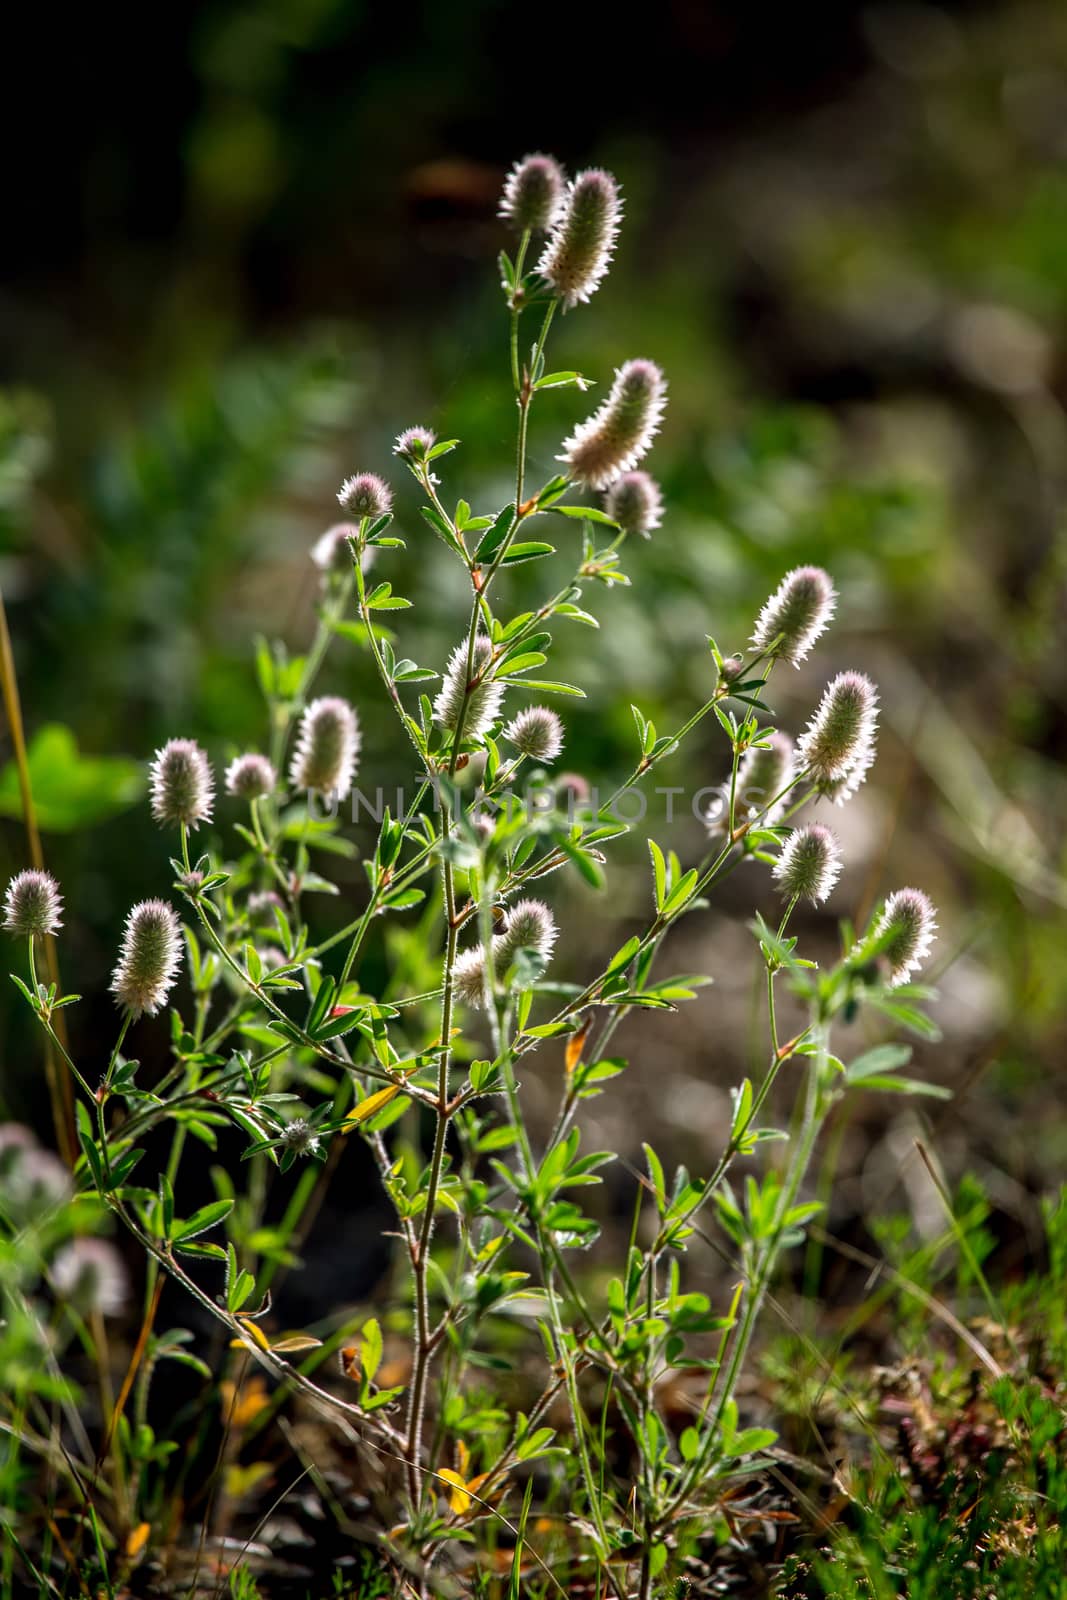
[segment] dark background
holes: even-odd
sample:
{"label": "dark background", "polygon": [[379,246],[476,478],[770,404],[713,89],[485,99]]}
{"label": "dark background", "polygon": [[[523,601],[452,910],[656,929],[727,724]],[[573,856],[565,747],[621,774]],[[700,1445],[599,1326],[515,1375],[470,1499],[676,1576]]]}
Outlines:
{"label": "dark background", "polygon": [[[1053,0],[964,6],[660,4],[649,17],[596,7],[392,6],[296,0],[283,4],[57,10],[25,7],[9,27],[3,278],[0,290],[0,566],[30,737],[51,722],[71,727],[84,754],[143,760],[168,735],[197,732],[218,760],[262,734],[249,649],[257,631],[306,640],[317,586],[307,555],[343,474],[365,466],[392,473],[391,437],[418,419],[464,439],[448,488],[483,505],[503,502],[513,426],[495,254],[508,240],[494,213],[504,170],[530,147],[615,170],[628,198],[619,262],[593,302],[555,332],[555,362],[603,379],[630,354],[660,359],[672,383],[668,425],[651,461],[669,496],[665,528],[627,559],[634,588],[607,598],[603,633],[560,636],[560,675],[584,682],[590,699],[568,714],[567,762],[609,785],[632,763],[631,699],[669,729],[699,705],[707,674],[706,633],[735,649],[780,574],[801,560],[825,563],[843,592],[839,621],[824,651],[777,691],[783,725],[796,730],[831,670],[855,664],[881,682],[886,723],[879,766],[839,823],[850,866],[835,902],[803,930],[816,950],[883,891],[916,880],[939,901],[944,1045],[920,1051],[919,1068],[958,1091],[927,1128],[949,1173],[978,1169],[1007,1214],[1026,1223],[1034,1193],[1063,1172],[1065,923],[1064,340],[1067,293],[1067,12]],[[632,1147],[636,1127],[693,1160],[719,1141],[726,1089],[756,1052],[747,914],[773,898],[753,869],[675,937],[667,966],[715,972],[717,986],[669,1025],[630,1027],[631,1088],[594,1134]],[[106,982],[121,919],[131,900],[167,889],[166,849],[143,806],[118,796],[113,773],[95,810],[46,832],[45,849],[72,902],[61,953],[68,980],[90,994]],[[906,1149],[925,1113],[871,1100],[845,1130],[852,1206],[884,1205],[900,1182],[920,1222],[924,1190]],[[419,659],[438,661],[460,632],[463,599],[420,534],[414,495],[401,488],[395,588],[418,601]],[[608,947],[648,912],[641,846],[622,850],[611,898],[554,888],[571,951]],[[405,765],[363,657],[339,652],[327,679],[358,702],[366,727],[364,782],[396,782]],[[5,994],[0,1003],[3,1110],[25,1118],[41,1108],[36,1046]],[[573,395],[541,408],[531,458],[544,470],[585,404]],[[697,788],[722,776],[724,751],[710,728],[664,780]],[[70,1018],[79,1049],[107,1053],[113,1018],[100,1000]],[[21,829],[9,806],[0,830],[3,875],[23,864]],[[694,821],[650,828],[694,860],[703,841]]]}

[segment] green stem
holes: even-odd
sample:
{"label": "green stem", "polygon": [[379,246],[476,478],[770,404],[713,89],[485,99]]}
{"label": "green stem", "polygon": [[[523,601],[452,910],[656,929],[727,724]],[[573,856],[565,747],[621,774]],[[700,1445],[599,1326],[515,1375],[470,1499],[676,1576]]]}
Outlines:
{"label": "green stem", "polygon": [[[442,864],[445,915],[447,928],[439,1044],[440,1048],[435,1134],[425,1194],[425,1210],[412,1262],[415,1315],[415,1333],[412,1384],[409,1401],[405,1450],[409,1496],[414,1510],[418,1508],[421,1492],[421,1458],[427,1384],[432,1350],[427,1272],[435,1218],[436,1201],[444,1160],[447,1131],[450,1119],[449,1106],[452,1019],[454,998],[454,972],[458,937],[453,866],[446,856]],[[447,807],[441,807],[441,843],[447,840],[450,825]]]}
{"label": "green stem", "polygon": [[[518,350],[518,335],[522,307],[513,303],[510,307],[510,356],[513,386],[517,395],[520,391],[520,372]],[[515,262],[515,286],[521,285],[526,257],[531,237],[530,230],[526,229],[522,234]]]}
{"label": "green stem", "polygon": [[684,1475],[674,1497],[673,1506],[682,1503],[692,1488],[705,1474],[714,1451],[726,1406],[733,1395],[769,1285],[775,1273],[788,1218],[810,1165],[816,1142],[826,1115],[826,1101],[822,1090],[826,1080],[830,1028],[824,1021],[815,1026],[816,1052],[809,1060],[807,1085],[802,1122],[777,1203],[771,1231],[757,1254],[742,1322],[719,1391],[713,1427],[708,1432],[705,1444]]}
{"label": "green stem", "polygon": [[[348,981],[357,956],[372,920],[387,889],[395,893],[415,866],[421,866],[432,847],[428,845],[421,849],[397,876],[386,884],[379,880],[361,917],[356,921],[354,935],[345,959],[337,985],[338,996]],[[429,787],[429,782],[423,781],[404,819],[405,830],[417,811]],[[320,952],[338,939],[331,940],[318,948]]]}

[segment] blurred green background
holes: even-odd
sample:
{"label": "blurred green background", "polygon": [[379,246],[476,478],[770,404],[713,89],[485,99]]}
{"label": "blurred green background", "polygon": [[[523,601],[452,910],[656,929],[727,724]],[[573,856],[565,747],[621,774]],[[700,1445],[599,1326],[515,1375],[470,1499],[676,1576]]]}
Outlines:
{"label": "blurred green background", "polygon": [[[514,420],[495,254],[508,240],[494,213],[505,167],[531,147],[616,171],[628,199],[618,263],[595,300],[556,327],[552,361],[603,381],[624,357],[650,355],[668,370],[672,404],[652,459],[670,508],[663,529],[625,557],[633,587],[605,597],[603,631],[557,629],[559,676],[582,682],[590,698],[568,713],[567,765],[609,786],[633,764],[632,699],[665,730],[688,716],[708,689],[707,633],[734,650],[782,573],[797,562],[825,563],[843,592],[838,624],[816,658],[774,690],[783,726],[796,730],[832,669],[858,665],[880,681],[885,709],[881,759],[862,794],[837,816],[850,867],[828,915],[807,920],[813,948],[883,891],[915,880],[941,907],[942,1045],[921,1051],[921,1068],[958,1092],[942,1110],[853,1109],[840,1207],[882,1207],[900,1184],[917,1217],[925,1200],[910,1141],[925,1125],[948,1172],[979,1171],[1012,1234],[1031,1231],[1034,1193],[1062,1176],[1067,1155],[1063,1064],[1067,1031],[1065,385],[1067,294],[1067,11],[1062,4],[741,6],[667,0],[637,29],[594,5],[546,15],[499,4],[375,6],[340,0],[95,12],[24,8],[15,24],[4,273],[0,299],[0,578],[10,618],[50,865],[68,889],[63,975],[87,996],[105,986],[122,915],[133,899],[167,890],[166,848],[137,795],[141,764],[166,736],[196,733],[219,761],[263,734],[250,651],[256,632],[307,642],[318,587],[309,547],[331,520],[340,477],[368,466],[394,477],[406,550],[387,557],[419,661],[438,663],[462,630],[466,600],[388,452],[395,432],[416,420],[463,439],[444,483],[484,512],[507,499]],[[629,1096],[601,1115],[595,1143],[665,1128],[666,1147],[702,1167],[701,1148],[720,1144],[726,1091],[753,1054],[752,952],[742,918],[772,896],[753,869],[675,936],[667,966],[714,973],[717,984],[670,1024],[628,1024]],[[649,909],[641,844],[620,850],[611,895],[554,887],[574,952],[610,946]],[[405,780],[407,764],[363,654],[340,641],[323,681],[356,700],[365,724],[364,786]],[[0,991],[3,1115],[43,1116],[39,1052],[8,992]],[[569,392],[541,402],[531,438],[535,479],[589,402]],[[696,789],[723,776],[723,744],[711,725],[662,779]],[[0,871],[26,861],[11,768],[0,777]],[[106,996],[68,1014],[83,1057],[112,1036]],[[650,830],[695,860],[703,835],[686,810],[672,826],[652,812]],[[323,927],[350,911],[324,903]]]}

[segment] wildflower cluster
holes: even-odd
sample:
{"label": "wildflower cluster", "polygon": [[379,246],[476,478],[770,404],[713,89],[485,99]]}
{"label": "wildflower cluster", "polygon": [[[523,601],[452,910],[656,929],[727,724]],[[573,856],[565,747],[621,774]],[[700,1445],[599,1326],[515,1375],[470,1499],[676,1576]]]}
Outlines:
{"label": "wildflower cluster", "polygon": [[[735,1394],[779,1254],[812,1212],[800,1197],[821,1125],[854,1078],[830,1045],[834,1026],[864,1006],[913,1027],[937,922],[921,890],[895,889],[824,969],[800,954],[791,927],[838,891],[844,854],[825,821],[800,811],[853,797],[875,763],[878,690],[861,671],[833,675],[795,741],[767,703],[774,669],[804,664],[834,618],[837,591],[819,566],[788,571],[755,620],[748,649],[728,658],[712,642],[703,700],[678,732],[659,733],[638,707],[633,773],[603,802],[582,774],[545,772],[575,740],[547,699],[581,691],[542,670],[554,648],[550,624],[597,620],[634,542],[662,527],[665,496],[642,465],[666,418],[667,381],[653,359],[623,360],[602,403],[576,425],[551,412],[563,473],[531,485],[529,414],[588,384],[579,373],[546,374],[545,352],[557,311],[574,311],[603,284],[619,237],[622,207],[616,179],[597,169],[568,180],[553,157],[536,153],[508,174],[498,210],[520,243],[501,258],[517,428],[514,493],[489,516],[446,493],[444,463],[460,443],[411,425],[392,447],[423,500],[411,526],[432,528],[464,589],[449,659],[433,668],[399,652],[406,601],[381,575],[410,510],[386,480],[365,470],[345,478],[337,497],[346,521],[328,527],[308,555],[320,575],[320,628],[307,654],[291,662],[280,644],[259,653],[267,753],[228,745],[217,818],[215,765],[193,739],[170,739],[148,765],[152,815],[172,837],[173,898],[146,898],[129,911],[111,980],[121,1028],[112,1052],[83,1072],[56,1033],[57,986],[36,981],[36,946],[61,928],[60,889],[45,871],[21,871],[7,887],[3,926],[25,944],[31,983],[17,982],[80,1092],[77,1131],[85,1175],[149,1263],[146,1386],[161,1349],[150,1327],[160,1273],[182,1285],[240,1353],[295,1389],[345,1434],[372,1438],[403,1477],[380,1483],[381,1545],[403,1570],[458,1589],[476,1541],[490,1554],[493,1511],[535,1462],[555,1507],[571,1505],[565,1534],[601,1590],[649,1596],[683,1529],[720,1506],[774,1438],[765,1430],[737,1433]],[[753,955],[767,983],[766,1070],[736,1088],[733,1121],[699,1178],[667,1173],[650,1145],[628,1259],[586,1281],[574,1252],[595,1242],[599,1223],[579,1202],[613,1152],[582,1152],[582,1111],[624,1068],[614,1036],[637,1010],[663,1014],[697,998],[702,976],[657,976],[665,941],[682,916],[700,917],[723,878],[742,862],[757,863]],[[345,1139],[363,1139],[393,1216],[386,1237],[405,1296],[389,1313],[398,1351],[386,1363],[378,1318],[360,1317],[342,1351],[344,1392],[321,1380],[317,1337],[280,1335],[270,1285],[297,1257],[267,1217],[272,1175],[300,1165],[285,1217],[314,1218]],[[641,925],[610,958],[576,940],[548,903],[564,870],[601,889],[611,843],[628,830],[616,806],[700,726],[725,738],[702,855],[690,865],[650,836],[651,902]],[[373,838],[349,839],[341,816],[315,807],[353,792],[361,750],[361,718],[350,699],[318,689],[337,643],[357,632],[365,649],[344,663],[345,693],[380,692],[418,776],[415,798],[379,812]],[[50,1262],[52,1290],[71,1314],[117,1315],[132,1296],[124,1264],[97,1240],[77,1238]],[[732,1308],[682,1286],[686,1245],[712,1216],[736,1249],[746,1284]],[[244,1141],[246,1192],[218,1165],[216,1199],[185,1217],[176,1202],[187,1138],[215,1147],[221,1127]],[[782,1142],[764,1121],[781,1066],[796,1059],[804,1071],[794,1131],[774,1169],[732,1188],[734,1165]],[[129,1031],[170,1006],[171,1067],[143,1088],[123,1047]],[[514,1387],[537,1369],[539,1389],[519,1407],[508,1385],[490,1393],[492,1317],[514,1319]],[[702,1384],[684,1432],[670,1425],[658,1397],[666,1377],[682,1368]],[[535,1052],[556,1112],[538,1132],[528,1120],[520,1072]],[[147,1185],[136,1175],[150,1133],[166,1125],[175,1139],[166,1168]],[[793,1040],[779,1037],[775,994],[786,982],[807,1016]],[[585,522],[577,557],[539,534]],[[0,1183],[28,1157],[11,1136],[0,1144]],[[520,322],[533,309],[541,318],[528,362],[520,362]],[[611,1394],[618,1439],[605,1449],[605,1394]],[[922,1091],[922,1083],[881,1075],[877,1086]],[[508,785],[521,767],[532,792],[516,800]],[[320,928],[315,906],[331,893],[335,915]],[[520,574],[521,602],[515,609],[503,572]],[[525,265],[533,234],[544,235],[535,269]],[[338,1302],[352,1293],[338,1252]],[[488,805],[476,817],[468,803],[474,783]],[[383,922],[388,926],[378,957],[364,959]],[[189,835],[202,828],[204,853],[192,859]]]}

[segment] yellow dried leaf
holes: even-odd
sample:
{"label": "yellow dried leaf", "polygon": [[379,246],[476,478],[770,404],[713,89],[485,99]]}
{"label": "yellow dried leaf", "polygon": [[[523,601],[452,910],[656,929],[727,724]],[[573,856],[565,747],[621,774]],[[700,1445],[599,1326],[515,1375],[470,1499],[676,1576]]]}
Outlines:
{"label": "yellow dried leaf", "polygon": [[271,1477],[273,1469],[268,1462],[254,1462],[246,1466],[235,1463],[227,1467],[223,1477],[224,1492],[227,1498],[236,1500],[253,1491],[263,1482]]}
{"label": "yellow dried leaf", "polygon": [[137,1561],[146,1548],[151,1529],[150,1523],[142,1522],[128,1534],[125,1546],[125,1555],[131,1561]]}
{"label": "yellow dried leaf", "polygon": [[391,1085],[368,1096],[343,1120],[342,1132],[365,1122],[392,1101],[400,1091],[400,1085]]}
{"label": "yellow dried leaf", "polygon": [[580,1027],[568,1040],[565,1053],[565,1071],[569,1075],[574,1071],[581,1059],[585,1044],[593,1024],[593,1019],[589,1015]]}
{"label": "yellow dried leaf", "polygon": [[223,1421],[235,1429],[243,1429],[269,1405],[269,1396],[263,1379],[257,1375],[239,1387],[227,1380],[220,1383],[219,1389]]}
{"label": "yellow dried leaf", "polygon": [[470,1508],[471,1500],[467,1485],[463,1477],[459,1473],[447,1468],[439,1470],[439,1477],[445,1480],[451,1487],[449,1496],[450,1506],[453,1512],[459,1515],[463,1514]]}
{"label": "yellow dried leaf", "polygon": [[279,1340],[270,1347],[275,1354],[285,1354],[299,1352],[321,1347],[321,1340],[305,1333],[298,1333]]}
{"label": "yellow dried leaf", "polygon": [[270,1352],[270,1345],[268,1339],[261,1329],[253,1322],[240,1316],[237,1320],[240,1327],[263,1351]]}

